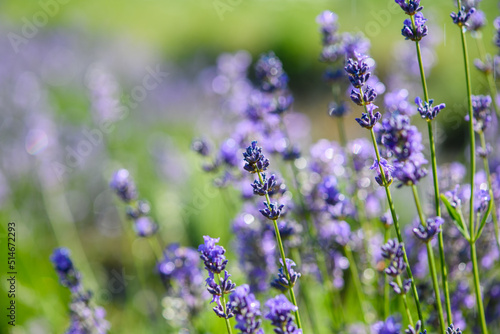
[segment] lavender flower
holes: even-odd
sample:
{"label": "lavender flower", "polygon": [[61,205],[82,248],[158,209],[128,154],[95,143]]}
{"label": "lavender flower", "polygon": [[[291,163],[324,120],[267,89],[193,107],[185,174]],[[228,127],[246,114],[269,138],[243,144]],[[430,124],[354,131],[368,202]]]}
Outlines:
{"label": "lavender flower", "polygon": [[149,237],[153,235],[157,232],[158,228],[158,226],[151,218],[146,216],[144,216],[137,218],[134,222],[134,226],[136,234],[141,237]]}
{"label": "lavender flower", "polygon": [[257,146],[257,141],[253,141],[243,154],[246,163],[244,167],[245,170],[251,173],[258,173],[267,170],[269,165],[269,161],[262,153],[262,148]]}
{"label": "lavender flower", "polygon": [[374,160],[374,161],[373,165],[369,168],[372,170],[376,169],[377,176],[376,174],[375,178],[376,182],[381,186],[385,186],[384,181],[384,180],[381,175],[380,169],[380,165],[381,166],[384,173],[384,177],[388,187],[392,183],[393,179],[392,174],[394,172],[395,168],[391,165],[388,162],[388,161],[382,158],[380,162],[378,160]]}
{"label": "lavender flower", "polygon": [[263,216],[271,220],[277,220],[281,215],[284,206],[282,203],[281,205],[276,202],[272,203],[270,203],[264,202],[265,208],[259,210]]}
{"label": "lavender flower", "polygon": [[446,333],[447,334],[462,334],[462,330],[461,332],[460,328],[456,328],[456,330],[453,324],[449,324],[451,325],[447,328]]}
{"label": "lavender flower", "polygon": [[371,104],[376,98],[377,94],[373,88],[368,85],[366,87],[357,89],[359,90],[353,89],[352,90],[350,96],[351,100],[358,105],[362,106]]}
{"label": "lavender flower", "polygon": [[[479,95],[477,96],[473,95],[472,98],[473,116],[473,120],[474,130],[479,133],[485,131],[491,123],[493,118],[492,119],[492,115],[491,108],[492,100],[490,96]],[[470,120],[468,116],[466,116],[466,120]]]}
{"label": "lavender flower", "polygon": [[261,183],[259,179],[255,180],[253,184],[252,185],[253,191],[255,195],[264,196],[275,189],[277,185],[276,179],[274,174],[272,175],[267,179],[265,173],[263,173],[262,176],[263,182]]}
{"label": "lavender flower", "polygon": [[406,14],[411,16],[416,14],[416,13],[421,11],[423,8],[423,6],[420,6],[420,0],[409,0],[407,3],[407,0],[395,0],[395,1],[401,8]]}
{"label": "lavender flower", "polygon": [[239,330],[243,334],[264,334],[263,328],[260,328],[262,323],[261,316],[260,305],[259,301],[255,298],[254,294],[250,293],[250,287],[245,284],[236,288],[230,296],[230,302],[237,324],[235,328]]}
{"label": "lavender flower", "polygon": [[72,261],[70,257],[70,251],[66,248],[56,248],[50,258],[59,277],[60,282],[64,287],[68,287],[70,290],[75,291],[80,288],[81,280],[81,276],[79,272],[74,268]]}
{"label": "lavender flower", "polygon": [[258,61],[255,66],[255,71],[257,79],[260,84],[260,90],[268,92],[272,92],[276,90],[285,89],[287,86],[288,81],[288,77],[283,69],[282,62],[277,58],[273,52],[269,52],[269,53],[261,55]]}
{"label": "lavender flower", "polygon": [[387,318],[385,322],[380,321],[376,323],[372,326],[372,332],[376,334],[399,334],[401,331],[402,326],[398,322],[395,317],[391,316]]}
{"label": "lavender flower", "polygon": [[403,243],[399,243],[394,239],[392,239],[382,246],[382,256],[389,260],[389,266],[384,270],[387,275],[394,277],[401,275],[406,268],[406,264],[404,260],[403,251],[403,247],[404,247]]}
{"label": "lavender flower", "polygon": [[338,15],[330,11],[325,10],[316,17],[316,21],[320,26],[320,31],[322,34],[322,43],[326,46],[331,45],[338,42],[339,37],[337,36],[338,24]]}
{"label": "lavender flower", "polygon": [[297,312],[297,307],[292,304],[285,296],[281,294],[273,298],[268,300],[265,305],[270,310],[265,316],[266,319],[271,320],[272,325],[275,327],[273,331],[277,334],[302,334],[302,330],[297,328],[297,327],[293,321],[292,312]]}
{"label": "lavender flower", "polygon": [[[475,67],[481,72],[487,75],[488,74],[492,73],[495,69],[496,71],[495,75],[499,75],[498,70],[500,66],[500,58],[498,55],[494,55],[493,58],[490,54],[486,54],[484,61],[480,59],[475,59],[474,62]],[[499,42],[500,44],[500,39]]]}
{"label": "lavender flower", "polygon": [[368,111],[367,113],[362,113],[362,117],[360,118],[356,118],[356,120],[361,127],[368,129],[372,129],[375,125],[381,118],[382,117],[381,113],[377,111],[374,114],[374,110],[379,108],[376,105],[372,104],[368,104],[366,107]]}
{"label": "lavender flower", "polygon": [[476,212],[480,214],[484,214],[487,210],[489,203],[491,199],[490,194],[488,190],[480,189],[478,193],[476,195],[477,199],[476,204]]}
{"label": "lavender flower", "polygon": [[344,68],[349,77],[349,79],[354,88],[358,88],[363,87],[370,77],[371,73],[369,72],[369,68],[368,64],[364,60],[367,58],[359,56],[357,61],[352,59],[353,58],[348,59],[346,66]]}
{"label": "lavender flower", "polygon": [[449,200],[452,207],[459,209],[461,208],[461,198],[459,195],[459,185],[456,185],[455,189],[451,191],[447,191],[445,194],[445,195],[448,199]]}
{"label": "lavender flower", "polygon": [[204,236],[204,243],[199,246],[198,250],[200,253],[200,258],[204,261],[205,267],[210,273],[217,274],[221,273],[225,268],[228,261],[225,257],[225,249],[221,246],[214,244],[220,241],[220,238],[212,238],[208,236]]}
{"label": "lavender flower", "polygon": [[328,112],[330,116],[337,117],[342,117],[346,115],[350,110],[348,104],[344,102],[339,105],[338,106],[335,102],[331,102],[328,106]]}
{"label": "lavender flower", "polygon": [[280,258],[280,262],[282,266],[279,270],[278,278],[272,281],[271,286],[272,286],[282,291],[285,291],[289,289],[293,288],[297,281],[301,277],[301,273],[296,272],[292,267],[296,266],[295,262],[287,258],[286,261],[286,268],[289,275],[290,279],[288,279],[283,265],[283,262]]}
{"label": "lavender flower", "polygon": [[477,10],[474,14],[473,16],[472,14],[468,23],[469,25],[468,30],[471,31],[478,31],[483,27],[486,25],[487,19],[486,21],[486,16],[484,12],[480,10]]}
{"label": "lavender flower", "polygon": [[416,228],[413,229],[415,236],[420,240],[424,242],[428,242],[434,238],[441,230],[441,226],[444,222],[444,219],[440,217],[435,217],[431,218],[428,218],[426,222],[426,227],[421,224]]}
{"label": "lavender flower", "polygon": [[413,154],[410,159],[401,163],[399,162],[395,163],[394,167],[395,167],[393,174],[400,182],[398,185],[398,189],[404,185],[410,186],[418,184],[421,179],[427,175],[428,171],[423,165],[427,163],[427,161],[422,154]]}
{"label": "lavender flower", "polygon": [[402,30],[402,34],[407,41],[409,39],[413,41],[419,41],[428,34],[428,27],[424,24],[427,20],[420,11],[414,15],[415,28],[413,28],[412,20],[408,19],[404,19],[404,26]]}
{"label": "lavender flower", "polygon": [[418,320],[415,325],[415,327],[413,327],[410,325],[408,325],[408,329],[405,330],[405,334],[419,334],[420,332],[421,326],[421,322],[422,321]]}
{"label": "lavender flower", "polygon": [[85,292],[81,283],[80,273],[75,269],[71,260],[69,250],[65,248],[56,248],[50,258],[59,277],[61,285],[70,289],[72,296],[70,307],[71,319],[71,324],[66,333],[87,333],[106,334],[111,326],[105,319],[106,311],[100,307],[94,307],[90,305],[91,292]]}
{"label": "lavender flower", "polygon": [[128,203],[137,199],[137,193],[135,185],[129,173],[126,169],[120,169],[113,174],[110,184],[111,189],[115,191],[118,196],[125,202]]}
{"label": "lavender flower", "polygon": [[203,139],[199,138],[201,139],[194,139],[191,144],[191,149],[199,154],[203,156],[208,156],[210,153],[210,147],[207,141]]}
{"label": "lavender flower", "polygon": [[446,107],[447,106],[443,103],[442,103],[436,106],[432,106],[434,100],[430,98],[429,102],[423,101],[420,97],[416,97],[415,102],[415,103],[418,107],[418,111],[423,119],[425,119],[429,121],[431,121],[437,116],[440,111]]}
{"label": "lavender flower", "polygon": [[393,288],[393,289],[396,294],[401,295],[407,294],[410,289],[412,282],[412,280],[410,279],[405,279],[402,284],[401,286],[396,282],[393,281],[388,284]]}
{"label": "lavender flower", "polygon": [[454,24],[456,24],[460,27],[468,27],[468,23],[467,22],[471,16],[475,12],[475,8],[473,7],[468,10],[466,10],[465,6],[462,6],[460,11],[457,13],[452,12],[450,15],[452,19]]}

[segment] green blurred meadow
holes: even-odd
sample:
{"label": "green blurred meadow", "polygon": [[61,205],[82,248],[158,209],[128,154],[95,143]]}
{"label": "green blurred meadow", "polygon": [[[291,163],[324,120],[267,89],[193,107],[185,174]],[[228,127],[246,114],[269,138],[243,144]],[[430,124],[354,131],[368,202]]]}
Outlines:
{"label": "green blurred meadow", "polygon": [[[391,0],[271,0],[226,1],[188,0],[104,0],[32,1],[4,0],[0,3],[3,67],[18,68],[19,76],[41,76],[35,61],[16,56],[12,47],[11,32],[21,36],[26,23],[51,3],[49,18],[32,37],[18,45],[21,50],[37,51],[31,46],[51,41],[51,36],[65,36],[65,50],[73,50],[72,57],[81,63],[59,61],[47,50],[40,53],[60,73],[76,73],[58,85],[40,79],[43,102],[27,103],[24,112],[17,112],[9,101],[17,90],[15,78],[2,81],[0,148],[2,181],[0,222],[0,292],[1,310],[0,333],[62,333],[69,324],[68,312],[69,292],[60,285],[48,257],[55,247],[62,246],[72,249],[75,264],[82,272],[84,285],[94,291],[95,302],[107,309],[112,333],[173,333],[162,313],[163,286],[154,271],[154,255],[147,241],[135,238],[129,222],[124,219],[124,207],[107,187],[112,173],[117,168],[128,168],[137,184],[140,196],[151,201],[152,215],[160,224],[160,235],[165,244],[176,242],[186,246],[198,247],[204,234],[220,237],[233,264],[229,267],[237,282],[243,280],[233,250],[230,223],[241,206],[233,189],[220,190],[212,186],[212,177],[201,170],[201,159],[189,150],[192,137],[210,135],[199,120],[210,107],[210,101],[197,90],[199,76],[205,68],[213,66],[219,53],[247,49],[255,59],[262,52],[274,50],[284,63],[295,98],[295,109],[308,115],[312,121],[311,138],[337,139],[336,125],[326,112],[330,92],[321,78],[325,66],[317,60],[321,47],[315,16],[328,8],[338,13],[341,31],[363,31],[371,40],[372,57],[378,62],[377,74],[383,82],[394,61],[393,46],[404,41],[400,33],[403,18]],[[116,122],[82,165],[68,169],[62,182],[53,176],[52,162],[65,160],[65,147],[77,144],[83,129],[96,129],[90,110],[91,102],[83,84],[87,67],[100,60],[123,72],[116,75],[122,92],[130,92],[144,74],[146,67],[164,66],[169,74],[163,103],[147,99],[131,109],[126,118]],[[440,154],[446,158],[461,156],[465,144],[463,124],[457,125],[465,113],[465,92],[458,34],[449,17],[454,7],[451,1],[427,1],[424,5],[439,31],[436,64],[429,75],[430,91],[437,95],[432,97],[450,106],[440,121]],[[8,326],[6,319],[6,225],[11,221],[16,222],[16,327]],[[46,137],[40,152],[30,150],[27,137],[31,128],[39,125],[35,115],[49,113],[55,135]],[[494,53],[491,22],[499,13],[496,1],[484,0],[481,5],[490,25],[483,31],[488,51]],[[223,333],[225,324],[215,317],[208,304],[198,324],[206,333]],[[351,291],[347,291],[347,309],[351,318],[357,314]],[[352,120],[348,133],[351,138],[365,135]],[[484,81],[476,74],[473,84],[478,93],[486,91]],[[62,152],[50,157],[47,153],[60,143]],[[478,54],[473,40],[469,39],[472,59]],[[34,95],[21,93],[21,99],[35,99]],[[162,100],[162,92],[154,92],[154,99]],[[146,289],[140,288],[140,280],[147,282]],[[33,123],[23,123],[34,116]],[[406,193],[398,201],[405,202]],[[22,70],[28,62],[32,67]]]}

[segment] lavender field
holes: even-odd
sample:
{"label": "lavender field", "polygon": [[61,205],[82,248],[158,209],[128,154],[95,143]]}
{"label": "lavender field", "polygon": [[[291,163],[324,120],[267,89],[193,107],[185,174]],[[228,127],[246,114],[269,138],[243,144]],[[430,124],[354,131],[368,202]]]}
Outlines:
{"label": "lavender field", "polygon": [[61,333],[82,334],[126,333],[281,334],[425,334],[500,333],[500,94],[500,3],[492,0],[331,0],[275,0],[145,1],[47,0],[23,2],[7,0],[0,4],[0,226],[0,333],[25,334]]}

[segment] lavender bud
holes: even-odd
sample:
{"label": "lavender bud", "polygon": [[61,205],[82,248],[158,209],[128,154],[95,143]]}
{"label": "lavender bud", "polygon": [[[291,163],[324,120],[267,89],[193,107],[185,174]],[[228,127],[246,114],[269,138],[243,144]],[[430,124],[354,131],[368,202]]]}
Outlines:
{"label": "lavender bud", "polygon": [[[290,289],[294,286],[298,279],[301,275],[301,273],[296,272],[292,267],[296,266],[295,262],[287,258],[286,263],[287,269],[290,279],[288,279],[285,271],[283,267],[283,262],[280,258],[280,262],[282,266],[279,270],[278,278],[274,280],[270,285],[277,288],[281,291]],[[277,287],[281,286],[282,288]]]}
{"label": "lavender bud", "polygon": [[466,6],[462,6],[460,11],[457,13],[452,12],[450,15],[452,19],[454,24],[456,24],[460,27],[468,27],[468,23],[467,22],[471,16],[475,12],[475,8],[473,7],[471,8],[467,11],[465,7]]}
{"label": "lavender bud", "polygon": [[208,156],[210,153],[210,146],[209,146],[207,141],[203,139],[194,139],[191,144],[191,149],[199,154],[203,156]]}
{"label": "lavender bud", "polygon": [[251,173],[261,172],[266,171],[269,165],[269,161],[262,153],[262,148],[257,146],[257,141],[253,141],[249,147],[243,152],[244,160],[246,163],[244,167],[245,170]]}
{"label": "lavender bud", "polygon": [[263,328],[260,328],[262,323],[261,316],[260,305],[259,301],[255,298],[254,294],[250,293],[250,288],[246,283],[244,285],[237,287],[230,296],[230,302],[237,324],[235,328],[239,330],[243,334],[264,334]]}
{"label": "lavender bud", "polygon": [[214,244],[220,241],[220,238],[212,238],[208,236],[204,236],[204,243],[199,246],[198,250],[200,253],[200,258],[204,261],[205,267],[210,273],[217,274],[221,273],[225,268],[228,261],[225,257],[225,249],[221,246]]}
{"label": "lavender bud", "polygon": [[404,36],[406,40],[419,41],[428,34],[428,27],[424,24],[427,20],[420,11],[414,15],[415,29],[410,19],[405,19],[403,28],[401,32],[403,36]]}
{"label": "lavender bud", "polygon": [[271,220],[277,220],[280,216],[282,212],[284,205],[280,205],[276,202],[268,204],[267,202],[264,202],[264,205],[267,207],[259,210],[263,216]]}
{"label": "lavender bud", "polygon": [[433,99],[430,99],[428,103],[424,101],[419,97],[415,97],[415,104],[417,105],[418,109],[417,109],[423,119],[429,120],[433,120],[438,114],[440,111],[446,107],[447,106],[443,103],[433,107],[432,105],[434,101]]}
{"label": "lavender bud", "polygon": [[292,304],[285,296],[281,294],[273,298],[268,300],[265,305],[270,310],[265,316],[266,319],[271,320],[272,325],[277,328],[274,329],[275,333],[280,334],[302,334],[302,330],[297,328],[293,321],[292,312],[297,311],[297,307]]}
{"label": "lavender bud", "polygon": [[455,328],[453,324],[449,324],[451,325],[447,328],[446,333],[447,334],[462,334],[462,330],[461,332],[460,328]]}
{"label": "lavender bud", "polygon": [[374,110],[379,108],[375,105],[373,104],[369,104],[365,107],[367,107],[368,113],[363,113],[361,118],[356,118],[356,120],[361,127],[368,129],[372,129],[375,125],[381,118],[382,117],[381,113],[377,111],[374,114]]}
{"label": "lavender bud", "polygon": [[81,281],[81,276],[79,272],[74,267],[72,261],[70,257],[70,251],[66,248],[56,248],[53,252],[50,258],[59,277],[60,283],[62,286],[70,288],[73,291],[77,290],[80,286]]}
{"label": "lavender bud", "polygon": [[407,0],[395,0],[395,1],[407,15],[414,15],[418,12],[420,12],[423,8],[423,6],[420,6],[420,0],[409,0],[407,3]]}
{"label": "lavender bud", "polygon": [[135,185],[129,173],[126,169],[120,169],[114,173],[110,182],[110,188],[115,191],[115,192],[123,201],[127,203],[132,201],[137,198],[137,193]]}
{"label": "lavender bud", "polygon": [[153,235],[157,232],[158,228],[158,225],[149,217],[145,216],[141,216],[135,220],[134,228],[136,233],[139,237],[149,237]]}
{"label": "lavender bud", "polygon": [[253,191],[255,195],[264,196],[274,189],[276,187],[277,183],[274,174],[269,177],[269,179],[266,178],[266,174],[264,172],[262,175],[263,182],[261,183],[259,179],[255,180],[253,184],[251,185],[253,189]]}
{"label": "lavender bud", "polygon": [[376,169],[377,176],[376,174],[375,178],[376,182],[381,186],[385,186],[384,181],[381,176],[380,167],[378,166],[381,166],[384,173],[385,179],[386,183],[387,181],[387,186],[391,184],[393,180],[392,173],[394,172],[395,168],[391,165],[386,160],[382,158],[380,163],[375,159],[373,165],[369,168],[372,170]]}
{"label": "lavender bud", "polygon": [[428,242],[434,238],[441,230],[441,226],[444,222],[444,219],[440,217],[435,217],[431,218],[428,218],[426,222],[426,227],[421,224],[417,227],[419,228],[414,228],[413,231],[416,237],[420,240],[424,242]]}
{"label": "lavender bud", "polygon": [[282,89],[286,89],[288,81],[288,75],[284,72],[281,60],[272,52],[269,53],[261,55],[255,66],[256,77],[259,82],[261,90],[267,92],[271,92]]}

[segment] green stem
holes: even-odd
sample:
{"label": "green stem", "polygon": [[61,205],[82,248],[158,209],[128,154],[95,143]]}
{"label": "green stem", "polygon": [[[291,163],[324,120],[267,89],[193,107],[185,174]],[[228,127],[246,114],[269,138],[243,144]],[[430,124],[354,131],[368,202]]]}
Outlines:
{"label": "green stem", "polygon": [[463,54],[465,70],[467,90],[469,123],[470,141],[470,188],[471,186],[470,195],[469,229],[471,237],[470,246],[471,244],[471,257],[474,275],[474,281],[477,305],[483,334],[487,334],[488,332],[486,325],[483,305],[481,295],[476,251],[475,244],[476,239],[474,225],[474,179],[476,168],[475,135],[474,133],[473,120],[472,93],[469,67],[469,63],[465,33],[465,27],[460,27]]}
{"label": "green stem", "polygon": [[[384,276],[384,319],[388,318],[390,314],[390,295],[389,276],[382,272]],[[384,245],[388,242],[390,234],[390,231],[388,227],[385,227],[384,238]]]}
{"label": "green stem", "polygon": [[483,334],[488,334],[488,331],[485,318],[483,303],[481,295],[481,291],[479,274],[478,270],[477,255],[475,241],[471,240],[470,245],[472,265],[473,265],[473,272],[476,300],[478,308],[478,315],[480,318],[481,328]]}
{"label": "green stem", "polygon": [[[277,220],[273,220],[273,223],[277,242],[281,257],[283,263],[284,271],[289,282],[290,280],[290,275],[286,263],[286,258],[284,249],[278,225]],[[297,303],[293,288],[289,289],[290,296],[292,303],[298,308],[295,312],[296,323],[298,328],[301,329],[302,327]],[[261,172],[257,171],[258,177],[262,185],[264,182]],[[266,192],[265,197],[269,207],[271,203],[270,198],[267,192]]]}
{"label": "green stem", "polygon": [[162,260],[163,256],[162,249],[157,238],[157,235],[156,235],[149,237],[148,240],[153,251],[158,262]]}
{"label": "green stem", "polygon": [[[408,305],[406,294],[401,294],[401,295],[404,305],[409,322],[409,324],[413,327],[414,327],[414,323]],[[398,275],[396,278],[396,282],[399,286],[402,291],[403,289],[403,284],[400,276]]]}
{"label": "green stem", "polygon": [[[435,204],[436,216],[441,217],[439,184],[438,182],[437,165],[435,143],[432,124],[432,120],[427,120],[429,140],[429,144],[431,153],[431,161],[433,177]],[[451,304],[449,292],[448,275],[444,252],[444,242],[442,232],[441,230],[438,235],[438,243],[440,259],[440,264],[445,301],[448,324],[453,323],[451,308]],[[423,92],[425,101],[429,104],[429,96],[427,86],[420,45],[419,41],[415,42]],[[415,28],[414,16],[411,16],[412,26]]]}
{"label": "green stem", "polygon": [[[437,310],[438,315],[440,322],[441,333],[445,333],[446,328],[441,301],[441,299],[437,277],[434,256],[432,246],[430,242],[426,242],[427,253],[429,269],[431,276],[435,295]],[[416,186],[413,185],[411,186],[414,198],[415,203],[421,224],[425,227],[426,226],[426,222],[423,215],[423,211],[420,202]]]}
{"label": "green stem", "polygon": [[[486,155],[483,158],[483,162],[484,168],[487,178],[488,185],[490,197],[492,202],[492,208],[491,212],[494,225],[494,229],[495,237],[499,251],[500,251],[500,244],[498,220],[496,205],[493,194],[491,177],[491,173],[489,167],[488,159]],[[487,148],[486,143],[484,132],[479,133],[481,144],[482,149],[485,153]]]}
{"label": "green stem", "polygon": [[[221,298],[222,302],[221,302],[224,312],[224,314],[228,314],[226,312],[226,302],[225,295],[223,292]],[[232,334],[232,331],[230,322],[228,318],[225,318],[225,322],[228,334]],[[221,274],[216,274],[219,282],[219,285],[222,285],[222,281],[220,275]]]}
{"label": "green stem", "polygon": [[340,142],[342,147],[346,148],[347,140],[344,125],[344,117],[342,116],[336,118],[337,122],[337,125],[339,133]]}
{"label": "green stem", "polygon": [[344,250],[347,258],[349,262],[349,268],[351,272],[351,275],[353,279],[356,292],[362,313],[363,323],[367,324],[365,305],[364,298],[364,294],[362,290],[362,287],[357,268],[352,251],[348,244],[344,246]]}
{"label": "green stem", "polygon": [[[387,181],[385,178],[385,174],[381,165],[379,163],[379,167],[386,194],[386,195],[393,220],[396,233],[399,243],[403,243],[400,227],[397,215],[395,211],[394,203],[392,197]],[[404,260],[406,264],[407,275],[411,279],[412,283],[412,289],[417,310],[420,321],[421,319],[422,326],[424,326],[424,322],[419,299],[418,293],[415,282],[408,259],[406,251],[404,244],[402,244]],[[370,132],[373,144],[377,159],[380,163],[380,154],[373,129],[370,129]],[[366,111],[366,105],[365,108]]]}

